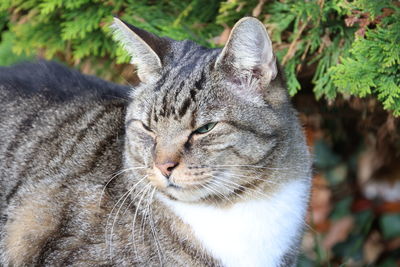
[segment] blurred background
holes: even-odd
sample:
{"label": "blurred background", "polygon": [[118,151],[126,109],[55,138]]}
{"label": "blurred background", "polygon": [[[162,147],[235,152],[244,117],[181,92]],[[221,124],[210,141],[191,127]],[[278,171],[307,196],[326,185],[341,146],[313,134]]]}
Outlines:
{"label": "blurred background", "polygon": [[304,126],[310,148],[315,157],[313,189],[308,218],[308,228],[304,240],[299,266],[400,266],[400,15],[400,2],[389,0],[312,0],[305,1],[285,0],[276,1],[256,0],[66,0],[0,0],[0,65],[10,65],[21,61],[42,58],[60,61],[85,73],[99,76],[105,79],[127,84],[136,84],[137,80],[127,54],[113,42],[108,27],[113,14],[130,23],[161,36],[167,36],[178,40],[190,39],[208,47],[221,47],[226,41],[235,22],[242,17],[250,15],[259,18],[265,25],[272,38],[276,54],[284,68],[288,82],[288,88]]}

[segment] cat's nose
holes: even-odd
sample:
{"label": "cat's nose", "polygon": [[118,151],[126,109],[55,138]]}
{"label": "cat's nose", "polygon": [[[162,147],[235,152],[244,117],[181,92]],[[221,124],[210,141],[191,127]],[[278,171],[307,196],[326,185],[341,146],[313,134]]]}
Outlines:
{"label": "cat's nose", "polygon": [[157,168],[161,171],[162,174],[168,178],[171,174],[173,170],[179,163],[178,162],[170,161],[166,161],[168,162],[158,163],[155,164]]}

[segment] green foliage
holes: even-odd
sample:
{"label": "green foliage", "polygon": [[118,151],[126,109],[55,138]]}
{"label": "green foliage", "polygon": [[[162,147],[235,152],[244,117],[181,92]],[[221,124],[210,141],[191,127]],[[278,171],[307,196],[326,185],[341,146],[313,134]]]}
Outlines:
{"label": "green foliage", "polygon": [[4,66],[9,65],[16,63],[20,61],[29,60],[30,58],[23,53],[18,55],[14,53],[12,49],[15,38],[15,34],[11,31],[7,31],[8,14],[5,12],[0,12],[0,31],[1,35],[0,50],[0,66]]}
{"label": "green foliage", "polygon": [[176,39],[193,39],[204,45],[208,44],[208,39],[216,35],[221,31],[221,27],[213,23],[217,14],[220,0],[211,1],[206,5],[200,0],[171,1],[163,0],[159,1],[131,0],[124,1],[120,0],[101,1],[97,0],[79,0],[75,1],[57,0],[5,0],[0,3],[0,12],[9,12],[8,28],[16,36],[13,45],[13,51],[19,54],[23,53],[32,54],[38,53],[49,59],[58,57],[71,64],[78,64],[85,59],[95,63],[104,58],[120,63],[130,62],[124,51],[116,45],[110,36],[110,31],[107,27],[111,21],[113,13],[126,21],[151,32]]}
{"label": "green foliage", "polygon": [[3,32],[12,32],[2,42],[12,42],[12,49],[14,53],[38,54],[47,58],[56,57],[74,66],[91,61],[91,67],[100,69],[104,62],[126,63],[130,61],[128,55],[112,41],[108,27],[113,13],[128,22],[159,35],[166,36],[176,39],[191,39],[211,48],[216,46],[216,40],[224,28],[232,27],[237,20],[246,15],[256,15],[264,22],[271,34],[275,47],[277,56],[284,66],[291,96],[295,94],[303,87],[298,79],[305,73],[311,74],[316,97],[333,100],[340,94],[347,96],[368,97],[374,96],[383,103],[383,107],[396,115],[400,115],[400,17],[400,9],[397,1],[389,0],[372,1],[368,0],[314,0],[306,1],[286,0],[278,1],[244,0],[109,0],[105,1],[95,0],[1,0],[0,5],[0,27]]}
{"label": "green foliage", "polygon": [[380,219],[380,223],[383,233],[384,238],[388,239],[393,238],[399,237],[400,235],[400,214],[384,214]]}
{"label": "green foliage", "polygon": [[363,211],[355,214],[355,224],[357,227],[351,232],[350,236],[346,241],[338,243],[334,246],[333,250],[337,256],[341,256],[342,258],[349,259],[351,258],[355,260],[359,260],[362,256],[363,250],[363,244],[365,243],[365,239],[367,235],[370,230],[374,219],[372,211]]}
{"label": "green foliage", "polygon": [[333,168],[339,164],[340,162],[340,157],[333,152],[330,148],[327,143],[322,140],[317,140],[314,145],[314,154],[316,155],[315,160],[315,166],[320,169],[329,169]]}
{"label": "green foliage", "polygon": [[[393,110],[394,115],[400,116],[400,16],[400,8],[393,5],[392,9],[394,13],[392,15],[384,17],[380,23],[373,29],[367,29],[366,33],[364,38],[359,38],[354,42],[350,51],[350,55],[342,58],[341,64],[330,69],[330,73],[339,92],[346,94],[362,97],[372,94],[376,95],[383,104],[384,108],[388,110]],[[371,8],[371,14],[376,15],[376,10]]]}
{"label": "green foliage", "polygon": [[0,44],[0,66],[4,66],[14,64],[21,61],[25,61],[31,59],[31,57],[27,56],[23,53],[18,55],[14,54],[12,50],[12,46],[15,36],[10,32],[4,32],[1,37],[2,41]]}

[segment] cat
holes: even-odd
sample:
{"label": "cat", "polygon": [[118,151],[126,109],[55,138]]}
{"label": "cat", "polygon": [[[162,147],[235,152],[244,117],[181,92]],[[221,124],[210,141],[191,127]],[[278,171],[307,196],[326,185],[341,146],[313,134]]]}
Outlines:
{"label": "cat", "polygon": [[0,138],[0,195],[0,265],[5,266],[270,266],[295,266],[304,229],[310,188],[311,160],[296,113],[290,102],[282,72],[274,56],[271,41],[263,24],[255,18],[245,17],[236,23],[223,50],[204,48],[191,41],[177,41],[149,33],[115,18],[112,26],[115,38],[131,56],[141,82],[134,88],[103,81],[95,77],[83,75],[58,63],[42,61],[0,68]]}

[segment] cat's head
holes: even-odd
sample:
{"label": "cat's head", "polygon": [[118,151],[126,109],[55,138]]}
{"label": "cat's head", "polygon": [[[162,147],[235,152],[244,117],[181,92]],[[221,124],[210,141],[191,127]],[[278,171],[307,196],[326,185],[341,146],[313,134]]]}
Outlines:
{"label": "cat's head", "polygon": [[125,158],[127,166],[133,168],[145,166],[146,179],[161,192],[176,199],[186,201],[196,201],[210,199],[225,201],[233,198],[254,195],[253,190],[273,188],[288,178],[288,164],[304,152],[304,141],[293,111],[290,105],[285,85],[278,68],[272,48],[271,41],[263,24],[255,18],[248,17],[240,20],[233,28],[227,43],[223,49],[207,49],[189,41],[176,41],[166,38],[161,38],[126,23],[116,18],[113,25],[115,35],[132,57],[132,63],[136,65],[141,83],[132,91],[132,100],[127,110],[126,127],[126,145]]}

